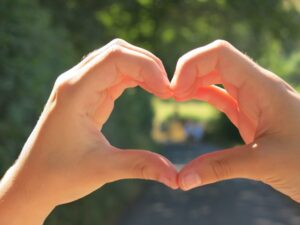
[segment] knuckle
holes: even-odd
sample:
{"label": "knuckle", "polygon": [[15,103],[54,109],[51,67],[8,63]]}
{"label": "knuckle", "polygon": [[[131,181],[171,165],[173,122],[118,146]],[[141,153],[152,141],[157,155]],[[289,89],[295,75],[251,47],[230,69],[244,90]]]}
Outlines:
{"label": "knuckle", "polygon": [[123,50],[122,52],[123,47],[120,43],[120,41],[117,41],[113,40],[109,45],[107,52],[107,58],[111,58],[115,59],[119,57],[123,54]]}
{"label": "knuckle", "polygon": [[54,88],[56,99],[57,100],[61,100],[70,95],[71,91],[72,93],[74,88],[74,83],[72,82],[70,78],[63,74],[58,77],[55,82]]}
{"label": "knuckle", "polygon": [[214,43],[212,43],[216,46],[216,50],[219,52],[221,52],[221,53],[226,51],[232,48],[232,45],[227,41],[219,39],[219,40],[214,41]]}
{"label": "knuckle", "polygon": [[124,40],[119,38],[116,38],[114,39],[108,44],[113,45],[117,45],[120,46],[125,45],[128,43]]}
{"label": "knuckle", "polygon": [[193,60],[189,60],[189,56],[188,53],[184,55],[179,58],[177,62],[176,69],[184,70],[188,68],[190,68],[192,61]]}
{"label": "knuckle", "polygon": [[142,158],[138,154],[132,164],[132,170],[136,177],[140,177],[139,178],[148,180],[157,179],[157,175],[154,170],[155,166],[153,163],[153,154],[151,153],[146,153],[146,151]]}
{"label": "knuckle", "polygon": [[187,56],[186,58],[186,54],[182,56],[178,59],[177,64],[178,67],[181,67],[185,64]]}
{"label": "knuckle", "polygon": [[154,55],[153,55],[156,60],[157,61],[159,65],[163,67],[163,63],[161,59]]}
{"label": "knuckle", "polygon": [[149,172],[149,167],[145,161],[143,159],[142,161],[136,162],[133,167],[133,171],[135,172],[137,177],[139,177],[143,179],[150,179]]}
{"label": "knuckle", "polygon": [[55,88],[57,92],[64,92],[68,87],[68,82],[66,78],[62,75],[58,77],[55,82]]}
{"label": "knuckle", "polygon": [[230,177],[231,171],[231,167],[229,161],[225,159],[215,159],[211,161],[210,164],[212,171],[213,175],[216,179],[217,180],[223,180]]}
{"label": "knuckle", "polygon": [[121,48],[127,45],[128,43],[125,41],[119,38],[116,38],[114,39],[101,48],[99,49],[97,49],[91,52],[86,56],[83,57],[83,59],[85,58],[89,58],[95,55],[103,50],[107,52],[108,53],[107,55],[109,56],[114,55],[118,55],[116,54],[120,53]]}
{"label": "knuckle", "polygon": [[217,47],[222,48],[227,48],[231,46],[231,45],[228,41],[220,39],[216,40],[215,39],[214,43]]}
{"label": "knuckle", "polygon": [[82,58],[82,60],[87,59],[89,59],[96,55],[98,51],[98,49],[96,49],[90,52],[86,55],[85,54]]}

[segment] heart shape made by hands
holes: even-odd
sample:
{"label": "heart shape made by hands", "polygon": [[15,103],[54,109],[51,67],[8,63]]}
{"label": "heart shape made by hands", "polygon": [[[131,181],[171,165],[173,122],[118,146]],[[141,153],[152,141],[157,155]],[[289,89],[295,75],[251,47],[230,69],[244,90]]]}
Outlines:
{"label": "heart shape made by hands", "polygon": [[[28,218],[27,208],[34,209],[39,220],[45,217],[44,212],[49,212],[56,206],[76,200],[96,190],[105,184],[122,179],[147,179],[159,181],[174,189],[179,187],[185,191],[195,187],[231,178],[246,178],[260,180],[299,201],[299,177],[297,173],[299,166],[299,137],[299,120],[295,124],[295,118],[299,118],[299,95],[286,83],[270,72],[265,70],[225,41],[217,41],[189,52],[178,60],[174,76],[170,84],[163,63],[151,53],[118,39],[90,54],[82,61],[70,70],[59,76],[37,124],[24,146],[19,158],[4,177],[4,192],[10,190],[5,201],[10,205],[9,210],[22,200],[17,206],[23,214],[19,218]],[[185,101],[196,99],[208,102],[224,113],[238,129],[246,144],[241,146],[202,155],[188,163],[178,172],[173,164],[161,155],[149,151],[128,149],[124,151],[110,144],[102,133],[102,128],[113,110],[115,100],[127,89],[138,85],[159,98],[173,98],[178,101]],[[281,151],[288,147],[287,154]],[[216,85],[223,85],[223,89]],[[28,203],[24,209],[24,202]]]}
{"label": "heart shape made by hands", "polygon": [[[188,190],[197,186],[232,178],[248,178],[257,179],[252,174],[259,174],[255,170],[260,167],[258,162],[260,151],[249,151],[249,149],[257,149],[257,143],[251,144],[255,138],[265,132],[268,125],[272,124],[270,118],[271,113],[267,103],[271,92],[266,92],[264,79],[270,79],[265,76],[257,78],[261,73],[256,64],[225,41],[217,41],[189,52],[179,59],[176,68],[172,82],[168,80],[167,74],[161,61],[150,52],[130,44],[122,40],[117,39],[90,54],[77,65],[59,77],[49,101],[59,106],[57,120],[64,124],[63,133],[68,135],[69,151],[56,151],[63,164],[70,162],[70,168],[76,169],[72,172],[72,196],[65,188],[60,195],[63,199],[56,200],[60,203],[65,203],[81,197],[97,189],[104,184],[122,179],[147,179],[161,182],[174,189],[179,187],[184,190]],[[128,149],[123,150],[111,145],[102,133],[102,127],[109,117],[114,107],[114,102],[126,89],[137,85],[156,96],[164,99],[173,98],[178,101],[185,101],[196,99],[208,102],[227,115],[232,122],[238,129],[246,145],[227,149],[203,155],[189,162],[179,173],[171,162],[159,154],[145,150]],[[58,143],[61,138],[57,136],[59,140],[46,138],[45,142]],[[77,167],[77,158],[80,158],[81,167]],[[223,85],[225,89],[215,86],[219,84]],[[53,135],[58,130],[53,127]],[[76,160],[70,160],[70,154]],[[69,176],[65,173],[62,177]]]}
{"label": "heart shape made by hands", "polygon": [[[178,101],[187,101],[192,99],[196,99],[208,102],[219,110],[225,113],[234,125],[238,128],[243,140],[247,143],[251,143],[254,139],[256,129],[258,125],[258,120],[259,112],[255,104],[257,100],[253,94],[253,80],[249,74],[253,66],[251,61],[226,42],[222,41],[216,41],[206,46],[190,51],[179,59],[176,68],[174,76],[170,84],[163,66],[160,60],[146,50],[133,46],[128,43],[121,40],[115,40],[113,43],[117,50],[113,51],[114,60],[118,59],[118,63],[114,65],[115,73],[111,73],[108,68],[107,70],[110,74],[102,88],[105,92],[101,93],[101,105],[96,109],[95,118],[98,126],[101,127],[109,116],[113,108],[113,103],[115,99],[119,97],[126,88],[138,85],[149,92],[161,98],[168,98],[172,97]],[[229,173],[225,164],[232,155],[239,155],[241,159],[245,151],[239,151],[235,148],[224,151],[220,151],[202,156],[187,164],[179,174],[179,186],[183,189],[189,189],[198,185],[211,183],[219,180],[226,179],[236,175]],[[151,172],[146,172],[147,165],[139,165],[144,169],[143,178],[158,180],[172,187],[176,187],[174,180],[167,176],[159,177]],[[241,163],[236,163],[240,170],[239,177],[248,177],[246,172],[244,171]],[[159,167],[163,172],[167,169],[155,160],[158,169]],[[99,89],[99,85],[95,81],[95,89]],[[220,84],[226,89],[216,86]],[[239,62],[234,65],[231,62]],[[170,162],[166,163],[170,166]]]}

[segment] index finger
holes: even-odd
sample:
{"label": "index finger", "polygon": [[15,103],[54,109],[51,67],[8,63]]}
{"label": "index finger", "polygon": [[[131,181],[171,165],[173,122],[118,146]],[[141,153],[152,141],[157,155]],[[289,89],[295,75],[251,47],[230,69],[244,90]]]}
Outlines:
{"label": "index finger", "polygon": [[89,70],[89,73],[83,76],[88,76],[98,84],[97,91],[114,86],[119,83],[124,79],[134,81],[149,92],[161,97],[169,97],[170,95],[169,81],[165,70],[160,60],[148,51],[132,45],[120,39],[116,39],[107,45],[107,47],[103,47],[102,50],[87,63],[83,66],[82,70]]}
{"label": "index finger", "polygon": [[[206,76],[213,75],[211,80],[208,79],[208,82],[202,86],[207,86],[211,84],[222,83],[227,83],[236,88],[242,87],[247,82],[252,82],[256,84],[259,84],[262,78],[257,76],[262,76],[261,68],[245,55],[240,52],[226,41],[218,40],[210,44],[193,50],[181,57],[178,61],[173,79],[172,78],[171,86],[176,96],[181,97],[190,95],[194,89],[193,86],[197,83],[198,79],[205,79]],[[235,94],[228,90],[230,94]]]}
{"label": "index finger", "polygon": [[90,53],[85,57],[84,56],[83,60],[76,66],[81,67],[89,62],[102,52],[107,51],[109,51],[110,48],[115,45],[118,45],[144,54],[151,58],[159,65],[162,70],[164,70],[164,67],[160,59],[150,52],[145,49],[141,48],[142,47],[135,46],[129,43],[124,40],[117,38],[113,40],[106,45],[98,49],[97,49]]}
{"label": "index finger", "polygon": [[67,100],[69,105],[76,107],[81,112],[90,115],[97,123],[101,127],[109,116],[113,108],[115,99],[119,97],[126,88],[139,85],[148,91],[160,97],[166,98],[172,95],[169,86],[169,82],[165,71],[157,61],[139,49],[136,49],[131,46],[128,47],[122,43],[114,41],[96,55],[91,56],[89,60],[85,60],[85,63],[61,76],[57,86],[59,90],[64,90],[64,96],[69,96]]}
{"label": "index finger", "polygon": [[[258,123],[261,110],[264,102],[269,102],[270,98],[270,94],[266,88],[267,84],[277,79],[277,77],[266,72],[249,58],[237,50],[232,45],[225,41],[216,41],[208,45],[196,49],[189,52],[179,59],[174,76],[171,83],[175,98],[181,100],[194,98],[201,89],[211,87],[215,84],[223,84],[226,90],[221,92],[214,88],[210,88],[209,91],[202,91],[202,94],[207,95],[208,102],[213,103],[218,108],[226,108],[225,112],[228,116],[238,128],[242,137],[247,143],[253,140]],[[232,104],[231,97],[235,100],[237,104]]]}

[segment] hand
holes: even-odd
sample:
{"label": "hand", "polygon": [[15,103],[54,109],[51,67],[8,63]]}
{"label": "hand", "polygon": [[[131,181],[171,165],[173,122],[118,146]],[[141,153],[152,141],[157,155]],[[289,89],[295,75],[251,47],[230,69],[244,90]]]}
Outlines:
{"label": "hand", "polygon": [[121,40],[115,40],[107,45],[91,53],[81,62],[58,78],[43,112],[37,124],[26,143],[17,161],[6,174],[0,184],[0,224],[40,224],[55,206],[76,200],[92,192],[107,183],[121,179],[134,178],[156,180],[161,182],[172,188],[177,188],[177,172],[173,165],[166,159],[159,155],[148,151],[136,150],[121,150],[111,145],[99,130],[107,120],[114,106],[114,102],[126,88],[139,85],[148,91],[160,97],[166,98],[171,96],[167,75],[160,61],[153,55],[147,51],[131,45]]}
{"label": "hand", "polygon": [[[197,99],[206,101],[225,113],[239,131],[246,144],[244,146],[236,147],[204,155],[190,162],[180,171],[178,180],[180,188],[187,190],[202,185],[233,178],[245,178],[259,180],[270,185],[281,192],[300,202],[300,177],[298,173],[300,169],[300,140],[299,136],[300,130],[300,96],[288,84],[272,73],[262,68],[225,41],[216,41],[208,45],[191,51],[179,59],[171,85],[176,99],[181,100]],[[215,84],[222,84],[225,89],[215,86]]]}

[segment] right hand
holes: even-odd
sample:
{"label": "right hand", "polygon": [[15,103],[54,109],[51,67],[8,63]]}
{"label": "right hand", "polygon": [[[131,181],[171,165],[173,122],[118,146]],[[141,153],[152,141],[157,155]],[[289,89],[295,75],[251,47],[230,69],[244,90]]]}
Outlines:
{"label": "right hand", "polygon": [[[179,185],[182,189],[187,190],[199,186],[223,180],[235,178],[245,178],[259,180],[270,185],[281,192],[300,202],[300,162],[300,96],[294,89],[276,75],[258,65],[225,41],[216,41],[208,45],[191,51],[179,59],[171,85],[176,99],[181,100],[197,99],[206,101],[225,113],[239,131],[246,144],[241,146],[203,155],[187,164],[180,172],[178,176]],[[219,88],[214,84],[222,84],[226,89]]]}

